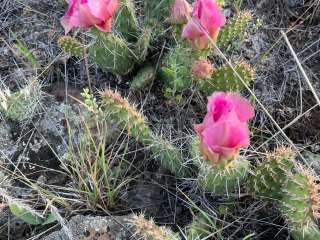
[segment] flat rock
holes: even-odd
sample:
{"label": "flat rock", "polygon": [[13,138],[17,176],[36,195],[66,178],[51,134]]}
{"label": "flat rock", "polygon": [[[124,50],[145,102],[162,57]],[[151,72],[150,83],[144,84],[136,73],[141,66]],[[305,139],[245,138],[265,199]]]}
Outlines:
{"label": "flat rock", "polygon": [[54,232],[40,240],[116,240],[133,239],[133,232],[130,228],[128,221],[131,217],[131,215],[123,216],[99,217],[101,216],[87,216],[79,215],[73,217],[63,226],[61,230]]}

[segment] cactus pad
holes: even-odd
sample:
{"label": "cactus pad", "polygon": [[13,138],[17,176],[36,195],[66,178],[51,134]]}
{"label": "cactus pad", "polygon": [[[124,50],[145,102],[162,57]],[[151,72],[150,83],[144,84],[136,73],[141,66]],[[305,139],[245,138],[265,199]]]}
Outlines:
{"label": "cactus pad", "polygon": [[155,76],[155,72],[156,70],[151,66],[147,66],[143,68],[142,68],[133,79],[131,83],[131,89],[134,91],[141,91],[146,87],[150,85],[153,81]]}
{"label": "cactus pad", "polygon": [[130,219],[129,220],[130,224],[134,227],[135,232],[141,239],[146,240],[179,240],[181,239],[178,234],[177,234],[173,232],[169,229],[165,227],[160,227],[155,224],[153,220],[154,219],[147,220],[142,213],[139,215],[135,215]]}
{"label": "cactus pad", "polygon": [[160,161],[161,165],[165,168],[169,170],[176,175],[180,177],[186,176],[188,173],[186,166],[183,164],[181,152],[176,148],[169,142],[159,137],[154,135],[149,127],[147,126],[146,121],[142,114],[140,114],[134,106],[130,105],[128,101],[119,94],[111,90],[106,90],[100,93],[102,100],[102,105],[105,109],[107,113],[106,117],[119,124],[124,128],[136,139],[149,148]]}
{"label": "cactus pad", "polygon": [[284,147],[280,147],[267,157],[267,160],[261,163],[253,172],[248,181],[248,186],[251,192],[255,193],[257,196],[261,196],[278,200],[282,197],[283,193],[283,185],[288,181],[288,176],[294,168],[294,154],[292,150]]}
{"label": "cactus pad", "polygon": [[247,86],[254,79],[255,75],[254,71],[248,63],[242,62],[237,62],[232,66],[241,78],[241,80],[234,71],[229,65],[225,65],[215,70],[214,71],[210,79],[207,79],[202,81],[198,81],[199,85],[201,91],[208,95],[215,91],[239,91],[245,88],[244,82]]}
{"label": "cactus pad", "polygon": [[252,18],[252,14],[248,11],[242,11],[236,15],[227,25],[222,28],[219,34],[217,41],[217,46],[222,47],[233,41],[234,39],[238,37],[242,34],[246,32],[245,30]]}
{"label": "cactus pad", "polygon": [[121,4],[116,16],[115,21],[114,27],[117,33],[118,33],[124,38],[129,41],[133,41],[136,39],[138,30],[138,21],[136,15],[135,7],[133,1],[131,0],[121,0]]}
{"label": "cactus pad", "polygon": [[137,139],[142,141],[142,142],[146,139],[151,139],[151,132],[149,128],[146,124],[146,121],[142,114],[140,114],[134,106],[130,105],[128,101],[125,99],[118,93],[109,89],[100,93],[102,100],[102,104],[106,109],[110,118],[117,123],[118,123],[125,127],[132,136]]}
{"label": "cactus pad", "polygon": [[131,51],[130,46],[125,40],[110,33],[100,32],[94,28],[93,33],[97,38],[95,43],[89,47],[89,53],[90,57],[103,71],[107,72],[111,72],[115,74],[124,75],[128,74],[134,66],[135,61]]}
{"label": "cactus pad", "polygon": [[227,194],[227,195],[237,189],[241,183],[246,177],[248,173],[250,164],[247,160],[239,158],[234,160],[227,165],[209,165],[208,163],[204,162],[201,164],[198,179],[199,184],[204,190],[212,192],[218,194]]}
{"label": "cactus pad", "polygon": [[70,36],[62,36],[58,41],[58,43],[61,49],[66,53],[76,57],[83,57],[84,53],[85,53],[85,49],[79,41],[74,38]]}
{"label": "cactus pad", "polygon": [[300,173],[292,174],[284,189],[284,195],[282,199],[280,208],[281,212],[285,215],[287,220],[293,231],[297,231],[305,229],[312,225],[317,218],[319,218],[320,201],[319,194],[319,186],[316,182],[316,179],[312,173],[303,169]]}

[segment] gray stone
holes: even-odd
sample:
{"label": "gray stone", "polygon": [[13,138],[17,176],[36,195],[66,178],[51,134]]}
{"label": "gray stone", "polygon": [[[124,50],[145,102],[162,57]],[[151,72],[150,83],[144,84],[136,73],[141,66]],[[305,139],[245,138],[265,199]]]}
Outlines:
{"label": "gray stone", "polygon": [[47,236],[42,238],[41,240],[91,240],[95,239],[100,240],[115,240],[134,239],[133,237],[134,233],[130,228],[128,221],[132,217],[131,215],[123,216],[99,217],[101,216],[85,216],[79,215],[72,217],[65,225],[64,223],[61,230],[54,232]]}

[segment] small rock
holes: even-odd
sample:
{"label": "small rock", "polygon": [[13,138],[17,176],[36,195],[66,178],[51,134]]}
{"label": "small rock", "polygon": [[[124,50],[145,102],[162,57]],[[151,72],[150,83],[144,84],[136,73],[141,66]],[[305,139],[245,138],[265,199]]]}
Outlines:
{"label": "small rock", "polygon": [[92,216],[87,216],[77,215],[79,216],[72,217],[70,221],[59,231],[54,232],[51,234],[41,239],[42,240],[95,240],[93,239],[102,240],[117,240],[134,239],[133,236],[134,233],[130,230],[130,227],[128,221],[132,216],[131,215],[123,216],[108,217]]}

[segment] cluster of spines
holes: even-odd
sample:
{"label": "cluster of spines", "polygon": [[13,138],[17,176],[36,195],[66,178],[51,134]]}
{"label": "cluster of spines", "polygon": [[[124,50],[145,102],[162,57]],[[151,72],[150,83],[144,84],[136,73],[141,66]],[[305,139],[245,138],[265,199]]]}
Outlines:
{"label": "cluster of spines", "polygon": [[85,50],[85,49],[81,43],[73,37],[69,36],[63,36],[58,40],[58,44],[62,50],[66,53],[71,55],[72,56],[79,57],[79,58],[84,56]]}
{"label": "cluster of spines", "polygon": [[208,95],[215,91],[239,91],[243,89],[250,84],[250,83],[255,77],[255,72],[253,68],[247,63],[243,61],[236,61],[231,67],[228,63],[224,65],[219,68],[215,69],[211,77],[211,78],[203,80],[198,83],[201,91]]}
{"label": "cluster of spines", "polygon": [[238,158],[225,165],[226,164],[210,164],[206,162],[202,162],[198,176],[198,183],[204,190],[212,192],[216,194],[223,195],[228,195],[236,190],[240,185],[246,178],[249,172],[250,163],[245,159],[238,157]]}
{"label": "cluster of spines", "polygon": [[280,147],[277,149],[267,157],[266,161],[261,162],[252,173],[248,181],[248,186],[251,192],[252,192],[259,196],[277,200],[281,199],[283,195],[283,186],[287,183],[288,179],[288,175],[293,171],[294,167],[294,159],[295,155],[293,151],[289,148],[284,147]]}
{"label": "cluster of spines", "polygon": [[154,135],[151,130],[148,126],[144,117],[140,112],[118,93],[109,89],[100,93],[102,100],[102,105],[107,112],[107,116],[113,121],[119,124],[128,131],[128,133],[143,144],[153,152],[160,160],[161,165],[165,168],[169,170],[173,173],[180,177],[186,176],[188,174],[187,167],[183,163],[182,156],[181,152],[170,143],[166,140]]}
{"label": "cluster of spines", "polygon": [[152,219],[148,220],[145,218],[143,214],[138,214],[140,215],[135,215],[129,220],[131,225],[134,227],[135,233],[137,235],[141,238],[145,240],[177,240],[181,239],[178,234],[172,232],[172,231],[165,227],[160,227],[156,225]]}
{"label": "cluster of spines", "polygon": [[234,40],[237,37],[246,32],[245,30],[252,18],[252,16],[251,12],[246,10],[247,11],[242,11],[237,14],[227,25],[222,28],[219,34],[217,41],[217,46],[222,47],[228,44]]}
{"label": "cluster of spines", "polygon": [[298,172],[290,175],[286,184],[283,191],[283,196],[281,200],[280,209],[284,215],[287,220],[290,231],[291,230],[292,234],[295,239],[310,239],[315,240],[320,238],[320,232],[316,225],[315,221],[319,218],[320,214],[319,212],[320,208],[319,186],[313,173],[304,169],[303,169]]}
{"label": "cluster of spines", "polygon": [[102,100],[103,105],[106,109],[110,118],[117,123],[121,123],[126,129],[130,135],[142,142],[148,141],[152,136],[151,131],[147,125],[144,116],[133,106],[124,98],[117,92],[110,90],[112,89],[108,89],[100,93]]}
{"label": "cluster of spines", "polygon": [[191,223],[187,228],[187,240],[199,240],[204,238],[210,235],[211,234],[215,224],[210,218],[209,220],[209,216],[202,214],[198,214],[193,217],[193,221]]}
{"label": "cluster of spines", "polygon": [[133,68],[135,63],[133,55],[129,45],[124,39],[113,34],[106,33],[97,31],[99,30],[94,29],[93,32],[96,36],[96,42],[89,47],[89,55],[92,60],[103,70],[107,72],[111,72],[115,74],[124,75],[128,74]]}
{"label": "cluster of spines", "polygon": [[131,90],[136,91],[140,91],[144,89],[146,87],[150,85],[153,81],[154,80],[156,71],[153,66],[149,65],[141,69],[133,79],[131,83]]}
{"label": "cluster of spines", "polygon": [[121,4],[120,9],[119,9],[115,18],[115,22],[114,26],[116,31],[119,34],[125,39],[129,41],[135,41],[137,37],[138,31],[138,20],[136,16],[136,13],[134,4],[132,0],[121,0]]}

